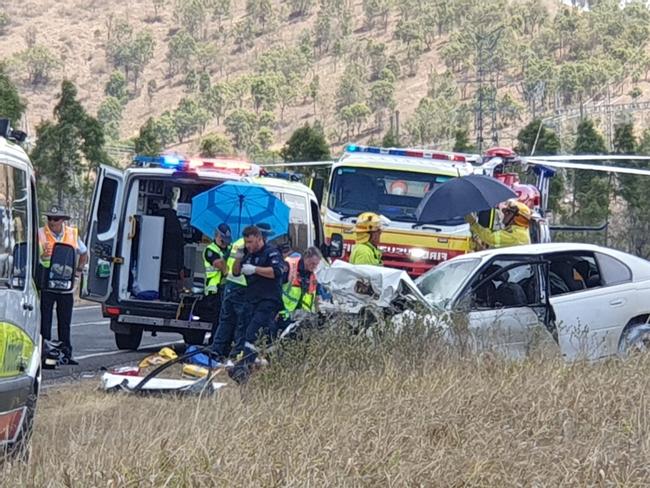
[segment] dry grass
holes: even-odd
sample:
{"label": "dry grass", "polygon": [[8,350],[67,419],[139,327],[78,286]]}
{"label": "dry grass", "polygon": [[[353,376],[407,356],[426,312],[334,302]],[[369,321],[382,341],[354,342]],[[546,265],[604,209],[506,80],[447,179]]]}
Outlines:
{"label": "dry grass", "polygon": [[517,364],[489,357],[463,357],[434,347],[435,339],[413,336],[371,345],[366,338],[330,333],[289,349],[268,371],[258,374],[245,390],[229,387],[214,398],[147,398],[97,392],[93,383],[53,391],[41,398],[30,465],[5,466],[2,486],[557,486],[646,486],[650,478],[646,389],[650,359],[643,357],[594,365],[566,365],[558,360],[531,359]]}

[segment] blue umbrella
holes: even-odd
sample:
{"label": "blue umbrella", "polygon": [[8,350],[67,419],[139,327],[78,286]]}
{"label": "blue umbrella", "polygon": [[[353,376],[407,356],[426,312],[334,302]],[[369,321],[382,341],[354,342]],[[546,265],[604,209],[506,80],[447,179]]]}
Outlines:
{"label": "blue umbrella", "polygon": [[290,208],[265,188],[257,184],[229,181],[193,197],[192,202],[191,225],[210,237],[214,235],[216,227],[222,222],[229,225],[235,239],[240,237],[244,228],[248,226],[264,223],[269,225],[271,229],[268,239],[273,239],[288,232]]}
{"label": "blue umbrella", "polygon": [[465,216],[471,213],[494,208],[500,203],[517,196],[513,190],[496,179],[491,177],[480,175],[470,175],[464,177],[454,178],[436,187],[424,196],[416,211],[416,217],[420,223],[433,223]]}

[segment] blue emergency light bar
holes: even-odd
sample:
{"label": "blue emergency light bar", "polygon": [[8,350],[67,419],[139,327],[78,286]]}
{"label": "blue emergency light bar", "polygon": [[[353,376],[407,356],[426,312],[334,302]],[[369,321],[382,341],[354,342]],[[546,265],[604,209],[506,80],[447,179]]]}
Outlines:
{"label": "blue emergency light bar", "polygon": [[186,165],[187,161],[178,156],[174,155],[145,156],[138,155],[133,158],[133,161],[136,165],[145,167],[148,166],[156,166],[167,169],[176,169]]}
{"label": "blue emergency light bar", "polygon": [[385,148],[350,144],[345,148],[345,152],[350,153],[358,153],[377,154],[394,156],[411,157],[440,160],[444,160],[452,162],[467,162],[466,156],[462,154],[438,152],[421,150],[390,148]]}

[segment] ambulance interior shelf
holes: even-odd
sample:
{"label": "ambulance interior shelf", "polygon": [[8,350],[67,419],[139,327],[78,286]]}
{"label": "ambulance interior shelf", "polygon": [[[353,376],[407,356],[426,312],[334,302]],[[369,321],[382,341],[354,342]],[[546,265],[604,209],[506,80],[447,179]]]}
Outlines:
{"label": "ambulance interior shelf", "polygon": [[203,293],[204,268],[202,254],[208,242],[201,232],[190,226],[191,208],[191,201],[194,196],[214,186],[194,182],[186,183],[156,179],[139,179],[137,186],[137,210],[127,234],[132,241],[130,260],[128,289],[132,298],[144,300],[158,300],[166,302],[182,302],[184,297],[194,294],[199,295]]}

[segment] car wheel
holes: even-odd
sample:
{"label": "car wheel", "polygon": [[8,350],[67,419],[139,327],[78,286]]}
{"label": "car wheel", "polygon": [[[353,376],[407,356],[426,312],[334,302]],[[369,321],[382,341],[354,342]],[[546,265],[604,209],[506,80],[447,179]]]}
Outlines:
{"label": "car wheel", "polygon": [[624,333],[619,344],[619,356],[626,357],[639,353],[646,353],[650,351],[650,324],[639,324],[631,327]]}
{"label": "car wheel", "polygon": [[131,327],[128,332],[115,332],[115,341],[116,345],[119,350],[136,350],[139,348],[142,338],[143,332],[142,328]]}
{"label": "car wheel", "polygon": [[183,339],[186,345],[196,345],[198,346],[203,345],[205,338],[205,332],[197,330],[189,330],[191,331],[186,331],[182,333]]}

